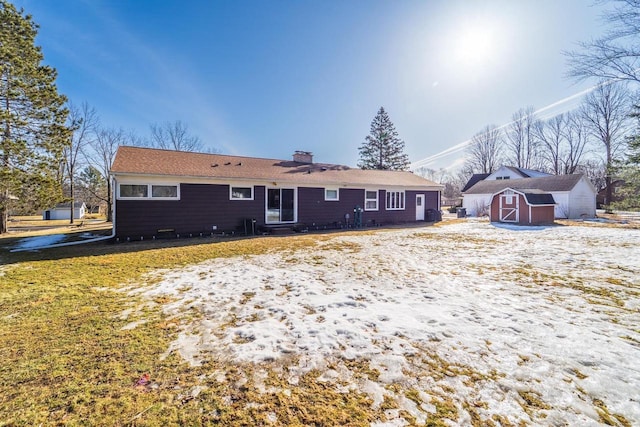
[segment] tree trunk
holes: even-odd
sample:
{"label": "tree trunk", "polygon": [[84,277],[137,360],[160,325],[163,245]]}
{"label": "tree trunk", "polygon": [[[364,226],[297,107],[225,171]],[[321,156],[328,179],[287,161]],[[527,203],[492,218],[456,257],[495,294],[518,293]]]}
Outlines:
{"label": "tree trunk", "polygon": [[71,173],[70,176],[71,177],[70,184],[70,194],[71,198],[70,215],[70,224],[74,224],[74,201],[75,203],[74,194],[73,177],[73,173]]}
{"label": "tree trunk", "polygon": [[8,212],[7,208],[8,196],[8,190],[5,190],[0,198],[0,235],[8,232]]}

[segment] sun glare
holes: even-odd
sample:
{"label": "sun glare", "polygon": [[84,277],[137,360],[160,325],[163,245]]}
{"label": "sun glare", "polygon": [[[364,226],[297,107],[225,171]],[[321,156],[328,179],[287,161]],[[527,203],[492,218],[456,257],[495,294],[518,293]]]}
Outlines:
{"label": "sun glare", "polygon": [[494,47],[496,43],[492,29],[484,26],[477,26],[473,27],[467,27],[460,30],[455,36],[454,53],[456,60],[464,64],[471,65],[477,65],[485,62],[489,62],[493,57]]}

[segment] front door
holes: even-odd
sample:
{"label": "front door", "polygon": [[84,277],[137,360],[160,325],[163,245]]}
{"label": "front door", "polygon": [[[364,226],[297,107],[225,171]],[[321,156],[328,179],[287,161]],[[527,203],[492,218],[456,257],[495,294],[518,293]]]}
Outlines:
{"label": "front door", "polygon": [[500,196],[499,216],[501,222],[518,222],[519,218],[519,195],[510,192],[506,192]]}
{"label": "front door", "polygon": [[295,222],[295,193],[294,189],[267,189],[267,211],[266,222],[270,223]]}
{"label": "front door", "polygon": [[420,194],[416,195],[416,221],[423,221],[425,218],[424,197],[425,198],[424,194]]}

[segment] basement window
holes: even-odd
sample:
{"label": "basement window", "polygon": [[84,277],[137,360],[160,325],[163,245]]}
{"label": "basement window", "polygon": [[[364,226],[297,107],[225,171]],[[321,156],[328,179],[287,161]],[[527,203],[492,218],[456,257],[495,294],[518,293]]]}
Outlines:
{"label": "basement window", "polygon": [[253,187],[246,187],[230,186],[230,199],[235,200],[253,200],[254,196],[253,195]]}
{"label": "basement window", "polygon": [[339,191],[340,190],[336,189],[325,188],[325,201],[338,201],[339,199]]}

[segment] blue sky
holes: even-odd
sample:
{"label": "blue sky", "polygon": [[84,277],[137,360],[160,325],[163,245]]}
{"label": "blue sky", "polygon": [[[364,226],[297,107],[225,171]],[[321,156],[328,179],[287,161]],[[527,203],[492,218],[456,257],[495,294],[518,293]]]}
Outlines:
{"label": "blue sky", "polygon": [[[77,104],[87,101],[100,114],[103,125],[130,129],[144,137],[151,123],[181,120],[208,146],[226,154],[288,159],[295,150],[312,151],[316,161],[356,166],[359,148],[380,105],[385,107],[405,144],[412,163],[428,158],[466,140],[488,124],[504,125],[520,107],[541,108],[588,88],[591,82],[578,83],[565,77],[567,63],[561,52],[602,33],[601,10],[586,0],[456,1],[362,0],[332,1],[240,1],[22,0],[17,2],[40,26],[37,43],[42,46],[46,62],[58,69],[58,89]],[[433,168],[447,166],[463,155],[461,151],[427,165]]]}

